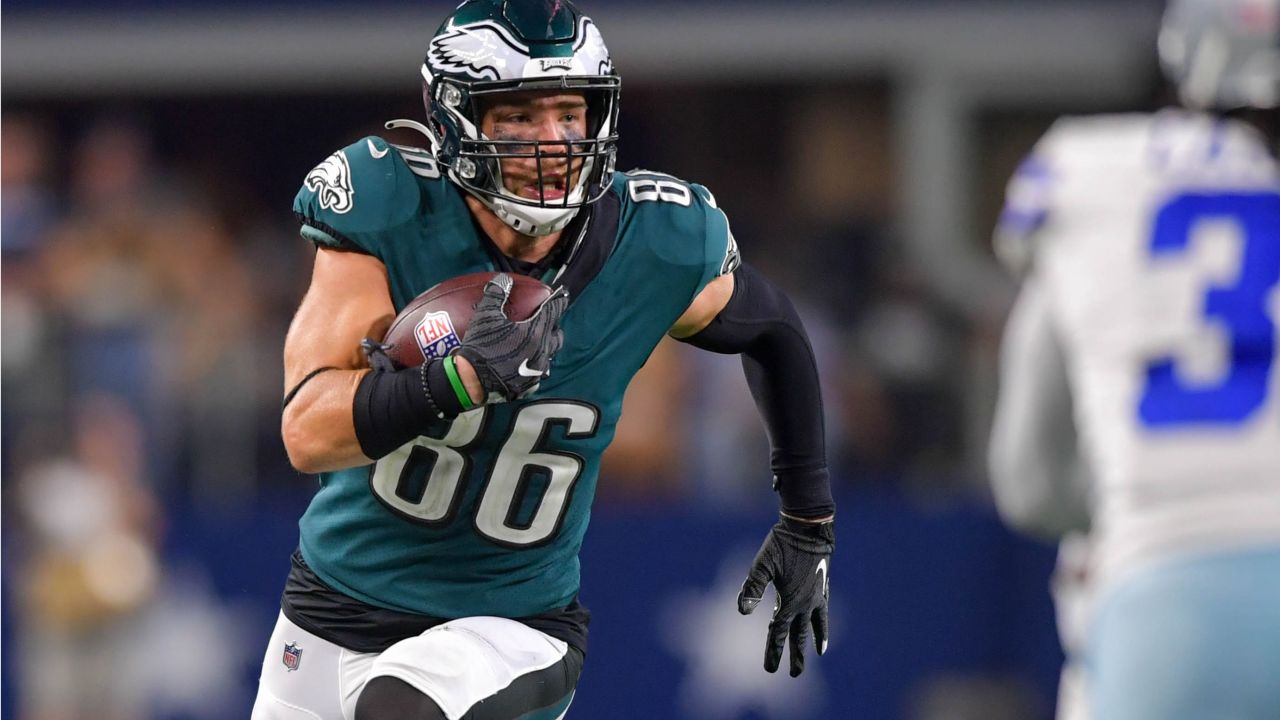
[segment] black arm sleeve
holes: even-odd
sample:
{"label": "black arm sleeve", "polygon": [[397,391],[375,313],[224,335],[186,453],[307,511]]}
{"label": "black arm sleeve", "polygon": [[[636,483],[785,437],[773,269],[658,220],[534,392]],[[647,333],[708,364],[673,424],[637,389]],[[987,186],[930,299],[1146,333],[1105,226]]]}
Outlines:
{"label": "black arm sleeve", "polygon": [[817,518],[833,514],[834,508],[825,455],[823,410],[817,369],[812,349],[796,309],[784,293],[750,265],[742,264],[734,273],[735,288],[729,302],[705,329],[681,341],[712,352],[742,355],[743,367],[754,399],[766,423],[772,447],[772,467],[775,489],[780,493],[783,512],[799,518]]}
{"label": "black arm sleeve", "polygon": [[393,371],[375,370],[366,374],[357,387],[353,403],[353,421],[357,439],[363,453],[375,461],[443,422],[453,420],[463,409],[446,376],[442,360],[429,360],[421,366]]}

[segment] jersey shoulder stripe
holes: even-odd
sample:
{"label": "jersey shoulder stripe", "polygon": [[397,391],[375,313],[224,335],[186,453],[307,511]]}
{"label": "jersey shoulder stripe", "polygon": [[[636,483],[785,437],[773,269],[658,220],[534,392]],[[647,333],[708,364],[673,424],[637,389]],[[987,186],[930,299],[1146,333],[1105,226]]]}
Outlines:
{"label": "jersey shoulder stripe", "polygon": [[1133,202],[1137,195],[1157,196],[1189,187],[1231,186],[1275,176],[1275,164],[1260,136],[1246,125],[1204,113],[1173,109],[1150,114],[1116,114],[1068,117],[1056,121],[1015,172],[1008,185],[1005,204],[996,227],[994,244],[997,256],[1019,275],[1027,270],[1043,244],[1051,239],[1101,237],[1096,233],[1066,231],[1062,226],[1104,217],[1116,207],[1117,198]]}

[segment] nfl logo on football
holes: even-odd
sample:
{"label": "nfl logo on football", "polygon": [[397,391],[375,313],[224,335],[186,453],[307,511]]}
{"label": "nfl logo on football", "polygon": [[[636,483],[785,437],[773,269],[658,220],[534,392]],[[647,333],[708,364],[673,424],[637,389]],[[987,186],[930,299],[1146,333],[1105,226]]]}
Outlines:
{"label": "nfl logo on football", "polygon": [[288,643],[284,649],[282,659],[284,664],[288,671],[295,671],[299,668],[302,649],[295,643]]}
{"label": "nfl logo on football", "polygon": [[415,336],[425,359],[429,360],[445,357],[455,348],[460,346],[460,339],[455,331],[448,312],[433,312],[425,315],[415,329]]}

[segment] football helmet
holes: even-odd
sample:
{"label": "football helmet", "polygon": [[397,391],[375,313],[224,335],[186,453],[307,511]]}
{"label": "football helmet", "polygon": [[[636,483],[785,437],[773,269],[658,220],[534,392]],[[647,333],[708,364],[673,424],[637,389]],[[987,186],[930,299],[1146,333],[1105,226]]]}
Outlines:
{"label": "football helmet", "polygon": [[1200,109],[1231,110],[1241,108],[1274,108],[1280,105],[1280,0],[1170,0],[1166,8],[1158,41],[1160,60],[1167,77],[1177,85],[1182,102],[1189,107]]}
{"label": "football helmet", "polygon": [[[480,200],[508,225],[524,235],[545,235],[562,229],[580,208],[600,198],[608,188],[615,167],[620,83],[601,35],[594,23],[567,0],[466,0],[443,23],[430,42],[422,67],[423,95],[428,121],[423,131],[429,136],[437,161],[446,171],[448,178]],[[540,90],[582,93],[587,103],[586,137],[555,140],[485,138],[480,129],[485,103],[505,94]],[[563,166],[567,157],[571,170],[562,193],[551,199],[540,193],[538,199],[517,195],[504,187],[502,159],[534,159],[539,181],[552,162]]]}

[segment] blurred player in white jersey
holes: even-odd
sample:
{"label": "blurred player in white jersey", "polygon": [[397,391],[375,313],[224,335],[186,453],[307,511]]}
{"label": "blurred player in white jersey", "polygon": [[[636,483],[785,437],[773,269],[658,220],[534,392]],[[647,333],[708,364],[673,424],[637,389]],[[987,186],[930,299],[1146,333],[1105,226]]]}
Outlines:
{"label": "blurred player in white jersey", "polygon": [[1054,538],[1092,526],[1087,557],[1088,611],[1078,638],[1063,638],[1077,650],[1092,720],[1244,720],[1280,718],[1280,330],[1280,167],[1276,160],[1280,95],[1280,0],[1171,0],[1160,35],[1161,61],[1186,107],[1151,114],[1062,119],[1053,126],[1013,178],[996,246],[1024,274],[1024,284],[1005,333],[1000,395],[989,460],[997,504],[1010,525]]}

